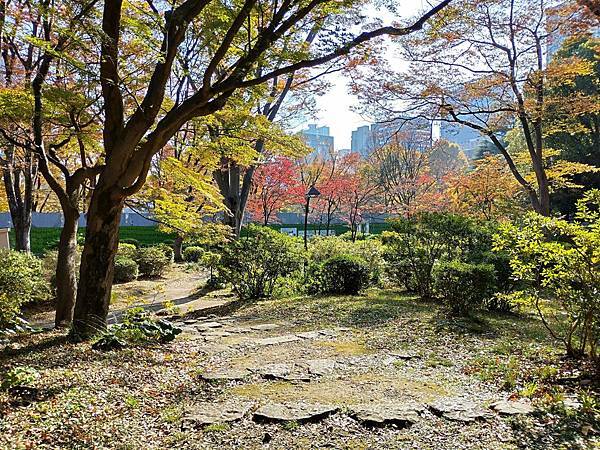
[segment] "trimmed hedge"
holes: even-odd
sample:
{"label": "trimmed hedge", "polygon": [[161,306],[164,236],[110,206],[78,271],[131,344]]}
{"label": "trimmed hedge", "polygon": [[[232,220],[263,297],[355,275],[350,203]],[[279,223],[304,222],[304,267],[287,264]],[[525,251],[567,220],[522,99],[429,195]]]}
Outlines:
{"label": "trimmed hedge", "polygon": [[162,276],[170,265],[171,261],[167,257],[162,249],[157,247],[147,247],[138,249],[135,260],[139,267],[139,275],[144,277],[155,278]]}
{"label": "trimmed hedge", "polygon": [[355,295],[368,286],[371,278],[369,267],[362,259],[348,255],[339,255],[326,260],[318,270],[316,275],[318,286],[317,290],[323,293],[334,294]]}
{"label": "trimmed hedge", "polygon": [[123,283],[133,281],[138,278],[139,272],[139,267],[137,263],[132,259],[125,257],[118,257],[115,259],[114,274],[114,281],[117,283]]}

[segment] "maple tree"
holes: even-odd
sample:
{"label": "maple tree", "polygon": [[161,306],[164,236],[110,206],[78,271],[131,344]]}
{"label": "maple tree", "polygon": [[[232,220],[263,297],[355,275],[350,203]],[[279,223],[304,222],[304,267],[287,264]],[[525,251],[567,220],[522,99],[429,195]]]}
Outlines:
{"label": "maple tree", "polygon": [[[388,68],[380,82],[373,83],[373,73],[366,73],[357,87],[379,113],[405,120],[427,119],[455,123],[475,130],[490,139],[505,160],[512,174],[526,192],[534,210],[545,215],[550,214],[550,188],[545,163],[545,117],[549,105],[560,106],[568,113],[576,114],[571,105],[553,102],[549,92],[550,88],[571,83],[574,77],[590,72],[590,65],[578,58],[560,61],[550,59],[548,49],[566,34],[577,32],[577,26],[585,27],[586,19],[574,2],[549,2],[542,0],[501,0],[493,2],[478,0],[462,0],[455,2],[433,21],[421,33],[403,41],[400,45],[403,56],[412,63],[407,73],[398,73]],[[533,176],[528,178],[518,166],[513,155],[502,139],[503,131],[517,123],[523,131],[528,170]]]}
{"label": "maple tree", "polygon": [[499,219],[509,216],[513,211],[518,210],[517,206],[519,202],[518,196],[522,190],[501,159],[501,156],[489,155],[474,162],[474,167],[461,173],[453,174],[446,178],[446,196],[449,202],[449,209],[454,212],[487,220]]}
{"label": "maple tree", "polygon": [[261,165],[255,170],[254,174],[252,191],[247,206],[248,211],[253,219],[261,222],[265,225],[277,220],[276,213],[289,206],[293,205],[298,196],[299,179],[296,165],[291,159],[283,157],[277,157]]}
{"label": "maple tree", "polygon": [[[105,0],[101,7],[101,38],[99,76],[102,98],[102,121],[104,162],[89,202],[88,217],[73,324],[74,333],[86,339],[106,327],[121,212],[127,199],[141,190],[147,179],[154,157],[186,123],[195,118],[209,116],[223,109],[236,92],[242,92],[303,68],[315,67],[338,59],[371,40],[388,35],[407,35],[423,27],[424,23],[449,4],[451,0],[444,0],[425,13],[411,25],[404,27],[380,27],[354,35],[332,33],[327,36],[327,45],[314,55],[303,51],[287,53],[288,43],[305,41],[314,21],[326,17],[331,21],[345,17],[357,5],[321,0],[275,3],[251,0],[225,5],[207,0],[186,0],[174,6],[164,2],[138,2],[126,3],[121,0]],[[135,45],[144,45],[144,52],[128,55],[127,38],[142,31],[145,39],[133,39]],[[167,99],[167,86],[188,84],[192,89],[174,89],[182,95]],[[272,62],[256,73],[258,62]],[[126,35],[127,25],[135,24],[137,29]],[[123,77],[122,69],[125,65],[132,76]],[[126,14],[140,19],[124,21]],[[185,58],[188,48],[193,58]]]}
{"label": "maple tree", "polygon": [[340,206],[342,219],[349,225],[351,234],[352,240],[356,240],[359,224],[376,214],[381,213],[386,211],[385,205],[382,201],[382,187],[377,178],[377,173],[373,168],[368,160],[362,160],[358,158],[353,158],[353,169],[348,178],[348,182],[344,186],[344,190],[341,196]]}
{"label": "maple tree", "polygon": [[401,142],[399,138],[395,136],[388,144],[373,152],[371,160],[376,172],[377,181],[383,193],[384,202],[393,213],[408,217],[423,209],[430,210],[436,208],[438,194],[436,178],[432,175],[429,165],[429,157],[431,153],[431,148],[422,148],[406,142]]}

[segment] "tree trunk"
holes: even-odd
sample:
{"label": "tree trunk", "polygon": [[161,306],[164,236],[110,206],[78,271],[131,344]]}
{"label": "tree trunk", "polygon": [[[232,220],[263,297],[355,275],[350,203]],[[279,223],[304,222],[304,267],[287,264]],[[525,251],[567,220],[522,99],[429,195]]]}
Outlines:
{"label": "tree trunk", "polygon": [[177,235],[175,239],[173,244],[174,258],[175,262],[182,262],[183,260],[182,251],[183,237],[179,235]]}
{"label": "tree trunk", "polygon": [[15,236],[15,250],[29,253],[31,250],[30,240],[31,224],[31,210],[27,210],[27,208],[20,208],[13,213],[13,209],[11,207],[11,218],[13,225]]}
{"label": "tree trunk", "polygon": [[87,339],[106,329],[112,287],[114,268],[114,261],[118,245],[119,224],[124,203],[124,199],[121,194],[115,194],[113,189],[97,190],[93,194],[89,209],[85,243],[81,262],[79,282],[73,322],[73,332],[76,337]]}
{"label": "tree trunk", "polygon": [[64,224],[61,232],[58,249],[58,256],[56,270],[56,306],[55,325],[57,328],[64,327],[68,327],[72,322],[77,290],[76,261],[77,251],[77,235],[79,214],[77,210],[72,211],[64,211]]}

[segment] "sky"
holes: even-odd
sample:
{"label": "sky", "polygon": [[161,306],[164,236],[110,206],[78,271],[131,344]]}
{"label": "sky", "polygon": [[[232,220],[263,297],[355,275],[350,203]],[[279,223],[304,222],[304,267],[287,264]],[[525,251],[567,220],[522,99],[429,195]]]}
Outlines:
{"label": "sky", "polygon": [[[334,144],[336,149],[350,149],[352,131],[362,125],[369,124],[369,119],[351,110],[352,106],[358,104],[358,99],[349,93],[347,84],[348,80],[341,74],[335,73],[328,76],[327,80],[332,84],[331,89],[324,95],[317,98],[318,116],[316,123],[320,126],[330,126],[330,134],[334,136]],[[428,2],[424,0],[399,0],[401,14],[407,18],[428,6]],[[387,11],[383,12],[371,7],[368,14],[382,18],[387,26],[395,18]],[[307,120],[303,125],[304,129],[309,122],[314,124],[315,120]],[[396,60],[399,65],[403,63]]]}

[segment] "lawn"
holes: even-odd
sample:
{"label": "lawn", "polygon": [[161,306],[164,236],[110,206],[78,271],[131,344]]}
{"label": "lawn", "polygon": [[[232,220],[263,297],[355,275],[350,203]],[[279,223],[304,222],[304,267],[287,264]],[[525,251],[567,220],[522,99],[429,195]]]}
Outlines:
{"label": "lawn", "polygon": [[[155,227],[131,226],[122,226],[119,231],[120,240],[131,239],[138,241],[142,245],[147,246],[165,242],[169,243],[173,242],[174,235],[160,231]],[[33,254],[40,255],[51,249],[55,249],[59,241],[61,228],[32,228],[31,233],[31,249]],[[78,230],[78,238],[82,244],[85,236],[85,227]],[[15,240],[14,235],[14,230],[11,230],[10,235],[11,244],[14,245]]]}
{"label": "lawn", "polygon": [[[589,448],[598,443],[597,381],[590,379],[585,366],[563,358],[562,349],[551,340],[535,315],[483,313],[472,319],[448,320],[438,305],[392,290],[374,289],[359,297],[299,297],[248,303],[225,316],[205,318],[193,313],[176,321],[185,331],[169,344],[138,345],[111,352],[92,351],[89,343],[70,344],[63,333],[53,331],[17,337],[4,349],[1,369],[30,366],[39,374],[32,393],[0,393],[0,448],[262,448],[268,442],[271,448],[551,448]],[[533,403],[537,409],[532,415],[508,417],[496,415],[465,423],[440,417],[425,408],[412,426],[390,425],[381,427],[367,426],[351,413],[360,405],[382,402],[429,404],[437,399],[457,396],[469,399],[486,408],[497,399],[511,398]],[[265,423],[256,419],[257,409],[265,405],[293,402],[332,405],[336,412],[317,421]],[[200,425],[194,415],[207,409],[206,403],[249,403],[250,412],[237,421]],[[309,361],[331,361],[332,369],[321,376],[298,380],[265,375],[265,370]],[[244,378],[210,379],[209,374],[245,371]]]}

